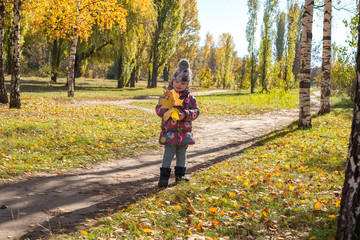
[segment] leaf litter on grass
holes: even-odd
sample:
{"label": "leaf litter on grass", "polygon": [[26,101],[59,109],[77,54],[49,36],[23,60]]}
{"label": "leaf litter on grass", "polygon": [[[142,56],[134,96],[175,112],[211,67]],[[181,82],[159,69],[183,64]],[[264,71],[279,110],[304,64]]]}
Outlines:
{"label": "leaf litter on grass", "polygon": [[[202,237],[209,239],[329,239],[335,236],[337,216],[339,209],[343,179],[343,171],[346,161],[351,113],[335,111],[327,115],[313,118],[313,129],[299,131],[295,125],[291,125],[283,130],[274,132],[260,140],[256,145],[239,156],[212,166],[206,170],[192,174],[192,181],[169,188],[140,201],[123,210],[111,215],[111,220],[104,219],[88,232],[86,239],[102,239],[110,236],[116,239],[190,239]],[[68,239],[76,239],[77,235],[67,236]]]}

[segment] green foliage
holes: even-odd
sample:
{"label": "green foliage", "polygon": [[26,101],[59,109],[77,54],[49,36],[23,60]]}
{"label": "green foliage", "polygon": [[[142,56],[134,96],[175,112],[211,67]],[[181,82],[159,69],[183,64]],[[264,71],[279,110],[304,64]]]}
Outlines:
{"label": "green foliage", "polygon": [[261,30],[261,42],[259,52],[259,69],[260,85],[264,91],[267,91],[269,86],[270,76],[272,61],[272,46],[274,39],[272,26],[275,19],[275,15],[277,10],[278,4],[278,0],[273,1],[271,0],[266,0],[265,2],[264,9],[263,22]]}
{"label": "green foliage", "polygon": [[248,76],[251,90],[251,93],[255,92],[254,91],[257,79],[256,68],[258,51],[256,47],[256,41],[255,37],[257,26],[257,15],[259,7],[259,3],[258,0],[248,0],[247,4],[248,8],[249,19],[247,24],[246,31],[246,37],[248,42],[248,46],[249,58],[247,58],[246,63],[247,69],[249,69],[249,72],[247,72],[246,76]]}
{"label": "green foliage", "polygon": [[[193,63],[196,56],[199,52],[199,44],[200,38],[199,34],[200,28],[200,23],[198,17],[197,0],[184,0],[183,8],[184,8],[183,15],[184,13],[182,20],[180,28],[180,38],[177,44],[175,52],[170,61],[174,63],[176,69],[177,65],[176,64],[183,58],[188,59],[190,63]],[[194,67],[191,68],[194,70]],[[194,64],[191,65],[194,66]]]}
{"label": "green foliage", "polygon": [[234,51],[235,45],[233,39],[233,37],[228,33],[226,34],[222,34],[219,41],[217,51],[218,60],[219,64],[219,72],[220,76],[217,79],[217,86],[222,86],[223,89],[232,87],[234,84],[234,77],[232,72],[234,57]]}
{"label": "green foliage", "polygon": [[286,14],[285,12],[281,12],[277,19],[277,27],[276,31],[277,31],[275,43],[276,51],[276,55],[277,61],[280,61],[283,55],[284,50],[285,46],[285,36],[286,30],[285,32],[286,22]]}
{"label": "green foliage", "polygon": [[337,92],[341,94],[345,94],[352,99],[354,98],[355,91],[356,73],[356,66],[350,62],[348,61],[343,61],[343,59],[339,59],[338,61],[334,62],[331,71],[331,85],[332,89],[337,91]]}
{"label": "green foliage", "polygon": [[170,58],[174,54],[175,50],[180,38],[179,32],[181,25],[183,17],[183,0],[172,0],[170,1],[160,0],[155,1],[157,12],[157,18],[155,30],[152,39],[151,47],[150,62],[152,69],[151,77],[149,75],[149,80],[148,87],[157,87],[157,79],[159,71]]}

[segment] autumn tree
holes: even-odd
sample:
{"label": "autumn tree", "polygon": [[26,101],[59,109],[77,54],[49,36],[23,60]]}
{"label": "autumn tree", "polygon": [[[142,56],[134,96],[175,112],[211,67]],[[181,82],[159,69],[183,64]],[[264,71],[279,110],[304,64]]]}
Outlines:
{"label": "autumn tree", "polygon": [[6,2],[2,1],[0,3],[0,103],[8,103],[8,98],[5,83],[4,71],[3,50],[3,38],[5,23],[5,3]]}
{"label": "autumn tree", "polygon": [[360,235],[360,213],[359,209],[360,203],[360,179],[359,175],[360,169],[360,143],[359,139],[360,129],[360,19],[358,25],[358,38],[356,62],[357,65],[356,70],[356,83],[354,103],[353,116],[347,159],[347,164],[345,172],[345,178],[342,193],[340,208],[340,214],[338,221],[336,239],[340,240],[351,239],[358,239]]}
{"label": "autumn tree", "polygon": [[273,36],[272,32],[273,32],[272,26],[275,19],[275,15],[277,8],[278,4],[278,0],[266,0],[265,2],[263,20],[261,32],[261,40],[259,52],[259,71],[260,83],[262,90],[266,91],[268,90],[269,76],[271,69],[272,59],[272,55],[273,47],[272,49],[273,40]]}
{"label": "autumn tree", "polygon": [[[71,40],[71,45],[69,57],[68,75],[67,79],[68,91],[68,97],[74,97],[74,70],[76,51],[78,40],[82,41],[86,41],[92,33],[95,25],[101,31],[112,28],[116,23],[123,31],[126,26],[126,20],[127,10],[116,0],[79,0],[75,1],[69,0],[58,1],[54,0],[33,0],[29,6],[30,23],[35,30],[42,30],[49,39],[58,39],[62,38]],[[149,4],[149,0],[134,0],[132,3],[146,9]]]}
{"label": "autumn tree", "polygon": [[234,57],[234,51],[235,45],[233,39],[233,38],[229,33],[225,33],[220,36],[218,47],[217,49],[219,58],[219,64],[220,64],[219,68],[220,78],[216,80],[218,81],[218,85],[222,86],[223,89],[228,88],[230,88],[233,84],[233,79],[232,72]]}
{"label": "autumn tree", "polygon": [[321,114],[330,113],[330,82],[331,64],[330,60],[331,60],[331,14],[332,3],[331,0],[325,0],[324,11],[323,35],[323,47],[322,62],[321,85],[321,95],[320,108],[319,113]]}
{"label": "autumn tree", "polygon": [[247,4],[248,10],[248,14],[249,16],[246,28],[246,36],[248,43],[249,60],[248,62],[250,63],[245,66],[249,66],[250,84],[251,93],[254,93],[255,86],[257,78],[256,72],[257,58],[257,54],[256,41],[255,37],[257,26],[257,16],[259,5],[258,0],[248,0]]}
{"label": "autumn tree", "polygon": [[300,32],[299,33],[300,18],[301,10],[298,4],[293,1],[288,2],[287,26],[287,32],[285,48],[284,52],[282,72],[281,77],[282,77],[281,82],[281,87],[286,90],[289,90],[295,83],[295,76],[293,72],[293,68],[296,54],[296,46]]}
{"label": "autumn tree", "polygon": [[155,0],[154,3],[157,10],[157,19],[154,33],[152,37],[151,49],[149,61],[149,65],[150,67],[148,77],[148,88],[156,88],[159,71],[170,58],[174,54],[177,43],[178,44],[180,37],[179,33],[183,16],[183,0]]}
{"label": "autumn tree", "polygon": [[275,42],[276,52],[276,60],[279,61],[282,59],[283,54],[285,46],[286,27],[286,14],[285,12],[281,12],[277,19],[276,38]]}
{"label": "autumn tree", "polygon": [[150,16],[155,14],[153,8],[151,14],[147,14],[149,13],[148,9],[145,11],[135,5],[135,7],[131,1],[123,1],[124,6],[127,10],[128,14],[126,18],[126,26],[127,26],[125,31],[117,31],[117,35],[116,40],[114,46],[116,53],[115,67],[116,77],[118,81],[117,87],[122,88],[128,85],[132,74],[137,64],[137,60],[136,57],[139,51],[144,51],[143,40],[148,39],[146,35],[151,34],[145,27],[149,21],[154,21],[154,19]]}
{"label": "autumn tree", "polygon": [[[198,18],[197,0],[184,0],[183,9],[184,9],[183,18],[180,27],[180,38],[178,44],[176,45],[176,49],[174,54],[171,58],[166,65],[164,73],[164,80],[167,78],[171,71],[171,63],[175,63],[175,67],[182,58],[188,59],[192,64],[199,51],[198,47],[200,39],[199,33],[200,29],[200,24]],[[192,68],[194,71],[194,63]]]}
{"label": "autumn tree", "polygon": [[300,77],[299,78],[299,122],[298,124],[301,129],[307,128],[311,128],[312,124],[311,123],[310,100],[310,73],[311,61],[312,31],[313,13],[314,5],[314,1],[310,0],[305,0],[303,16],[302,30],[301,49]]}

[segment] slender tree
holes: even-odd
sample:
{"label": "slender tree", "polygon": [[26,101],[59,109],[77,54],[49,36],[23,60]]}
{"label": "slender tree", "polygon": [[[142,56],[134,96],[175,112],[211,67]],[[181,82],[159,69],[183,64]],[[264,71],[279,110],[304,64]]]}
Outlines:
{"label": "slender tree", "polygon": [[286,13],[282,11],[277,20],[277,31],[275,43],[276,51],[276,55],[277,61],[280,61],[282,58],[285,46],[285,42],[286,24]]}
{"label": "slender tree", "polygon": [[247,23],[246,32],[246,37],[248,42],[248,46],[249,58],[250,64],[246,64],[249,66],[250,70],[250,89],[251,93],[254,93],[255,86],[257,78],[256,76],[257,54],[256,41],[255,37],[257,25],[257,15],[259,6],[258,4],[258,0],[248,0],[247,4],[248,8],[248,12],[249,18]]}
{"label": "slender tree", "polygon": [[296,54],[296,44],[300,33],[299,30],[299,24],[300,26],[299,18],[301,10],[297,3],[292,2],[294,1],[289,1],[288,4],[287,28],[286,46],[285,49],[282,73],[282,80],[281,85],[283,89],[288,90],[294,85],[295,81],[295,77],[293,72],[293,68]]}
{"label": "slender tree", "polygon": [[179,32],[183,16],[183,0],[155,0],[155,5],[157,9],[157,20],[155,30],[153,35],[152,40],[151,52],[149,60],[149,67],[150,65],[148,80],[148,88],[157,88],[157,81],[159,73],[159,69],[161,69],[174,53],[180,38]]}
{"label": "slender tree", "polygon": [[[197,0],[185,0],[183,5],[184,11],[183,18],[180,27],[180,38],[178,43],[174,54],[166,65],[164,75],[164,79],[169,77],[168,76],[172,71],[171,67],[176,65],[176,68],[178,62],[183,58],[188,59],[192,64],[199,51],[198,48],[200,38],[199,34],[200,28],[200,24],[198,18]],[[192,65],[192,70],[196,71],[194,63]],[[177,64],[170,64],[175,63]]]}
{"label": "slender tree", "polygon": [[234,57],[234,51],[235,45],[233,39],[233,38],[229,33],[225,33],[220,36],[219,44],[217,49],[219,53],[220,73],[221,78],[217,80],[220,81],[218,85],[221,85],[223,89],[228,88],[232,85],[232,72]]}
{"label": "slender tree", "polygon": [[8,103],[8,98],[5,84],[4,71],[3,51],[3,36],[5,24],[5,3],[6,2],[2,1],[0,3],[0,103]]}
{"label": "slender tree", "polygon": [[332,4],[331,0],[325,0],[324,13],[323,36],[323,49],[322,62],[321,85],[321,98],[319,114],[323,114],[330,112],[330,80],[331,62],[330,64],[331,56],[331,12]]}
{"label": "slender tree", "polygon": [[311,121],[310,102],[310,76],[311,58],[312,26],[313,18],[314,0],[305,0],[304,10],[303,15],[302,32],[301,55],[300,72],[299,91],[299,122],[298,124],[299,128],[303,129],[312,127]]}
{"label": "slender tree", "polygon": [[265,2],[262,28],[261,31],[261,41],[259,53],[259,66],[260,84],[263,90],[266,91],[268,90],[269,77],[270,69],[271,71],[272,55],[273,35],[273,30],[272,28],[278,3],[278,0],[266,0]]}
{"label": "slender tree", "polygon": [[19,49],[20,33],[20,26],[21,12],[22,0],[14,0],[13,11],[13,15],[12,38],[12,67],[11,82],[10,103],[9,107],[12,108],[21,108],[20,91],[20,53]]}
{"label": "slender tree", "polygon": [[356,62],[357,65],[356,70],[356,83],[353,114],[352,127],[349,144],[349,148],[347,158],[347,164],[345,172],[345,178],[342,193],[340,208],[340,215],[338,219],[338,224],[336,238],[338,240],[359,239],[360,233],[360,174],[360,143],[359,139],[360,131],[360,19],[359,17],[358,26],[358,38]]}

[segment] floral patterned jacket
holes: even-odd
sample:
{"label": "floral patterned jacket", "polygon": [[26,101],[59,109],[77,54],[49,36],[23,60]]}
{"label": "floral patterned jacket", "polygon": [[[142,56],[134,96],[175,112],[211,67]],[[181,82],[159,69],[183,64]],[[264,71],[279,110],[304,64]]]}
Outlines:
{"label": "floral patterned jacket", "polygon": [[[176,144],[174,145],[188,144],[190,145],[195,143],[193,135],[191,132],[192,128],[192,121],[196,119],[199,115],[200,111],[199,111],[196,99],[190,94],[188,88],[180,93],[180,99],[184,99],[181,109],[185,114],[185,118],[183,120],[175,121],[170,117],[166,122],[162,118],[161,131],[159,141],[160,144]],[[164,113],[169,109],[161,109],[161,104],[159,103],[156,107],[156,112],[159,117],[163,118]],[[171,83],[168,88],[169,90],[173,89]],[[165,98],[163,96],[159,98]]]}

